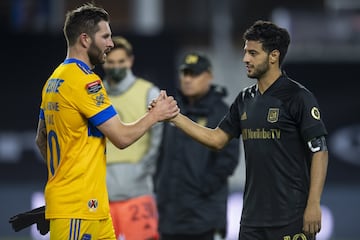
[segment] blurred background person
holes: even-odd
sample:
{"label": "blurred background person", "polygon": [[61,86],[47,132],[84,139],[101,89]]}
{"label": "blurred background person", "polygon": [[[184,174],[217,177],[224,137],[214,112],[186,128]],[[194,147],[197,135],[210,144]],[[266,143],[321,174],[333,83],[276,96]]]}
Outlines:
{"label": "blurred background person", "polygon": [[[213,240],[218,232],[224,239],[226,234],[227,218],[228,177],[233,173],[238,163],[239,151],[239,144],[238,140],[233,141],[220,152],[213,151],[190,138],[170,123],[165,123],[163,140],[155,179],[157,203],[159,212],[159,230],[162,240]],[[217,125],[228,109],[223,99],[226,95],[226,91],[223,87],[212,85],[213,76],[210,61],[203,53],[191,52],[186,55],[179,68],[180,86],[176,99],[182,113],[203,126],[213,127]]]}
{"label": "blurred background person", "polygon": [[[155,201],[153,195],[153,189],[152,176],[155,170],[155,164],[162,135],[162,122],[155,125],[141,138],[132,145],[126,149],[120,150],[109,142],[107,144],[107,181],[109,196],[111,214],[117,239],[136,240],[149,240],[158,239],[158,216]],[[132,46],[127,39],[120,36],[113,37],[114,47],[107,55],[106,62],[102,65],[105,73],[104,80],[104,84],[111,101],[124,122],[131,122],[137,119],[147,111],[147,107],[150,101],[156,98],[160,91],[159,88],[152,83],[133,74],[132,69],[134,61],[134,56]]]}

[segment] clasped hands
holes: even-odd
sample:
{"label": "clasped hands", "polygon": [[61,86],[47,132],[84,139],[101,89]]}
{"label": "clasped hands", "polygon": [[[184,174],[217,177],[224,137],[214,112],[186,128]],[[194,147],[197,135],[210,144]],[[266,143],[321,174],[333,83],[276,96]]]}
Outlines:
{"label": "clasped hands", "polygon": [[159,96],[155,99],[152,100],[148,106],[148,111],[156,116],[158,121],[162,121],[169,120],[174,118],[179,114],[180,110],[175,99],[171,96],[167,96],[167,94],[165,90],[161,90]]}

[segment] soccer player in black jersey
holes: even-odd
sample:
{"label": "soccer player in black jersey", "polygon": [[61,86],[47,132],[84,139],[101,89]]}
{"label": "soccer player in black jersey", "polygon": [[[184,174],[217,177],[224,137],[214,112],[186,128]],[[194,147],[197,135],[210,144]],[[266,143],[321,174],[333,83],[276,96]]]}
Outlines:
{"label": "soccer player in black jersey", "polygon": [[207,128],[197,125],[181,113],[171,120],[178,127],[193,138],[211,148],[221,149],[233,138],[243,136],[246,164],[246,179],[239,240],[297,240],[314,239],[321,228],[321,213],[320,202],[327,171],[328,155],[325,137],[328,133],[320,116],[319,106],[316,99],[310,91],[300,84],[291,79],[282,71],[281,66],[287,51],[290,40],[287,30],[279,27],[269,21],[256,21],[244,34],[245,45],[243,61],[246,67],[248,77],[256,79],[257,83],[241,91],[231,106],[230,110],[215,129]]}

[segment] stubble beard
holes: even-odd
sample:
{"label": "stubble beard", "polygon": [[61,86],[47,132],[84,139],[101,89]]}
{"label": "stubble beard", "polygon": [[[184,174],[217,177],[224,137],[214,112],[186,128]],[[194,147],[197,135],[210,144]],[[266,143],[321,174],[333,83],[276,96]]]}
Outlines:
{"label": "stubble beard", "polygon": [[263,75],[267,73],[269,69],[269,65],[268,60],[267,58],[264,62],[257,66],[254,66],[254,68],[253,73],[248,73],[248,77],[254,79],[261,79]]}
{"label": "stubble beard", "polygon": [[92,42],[88,51],[89,60],[92,65],[95,66],[101,64],[103,64],[105,62],[104,55],[103,51],[99,50],[101,49],[97,47],[93,41],[93,44]]}

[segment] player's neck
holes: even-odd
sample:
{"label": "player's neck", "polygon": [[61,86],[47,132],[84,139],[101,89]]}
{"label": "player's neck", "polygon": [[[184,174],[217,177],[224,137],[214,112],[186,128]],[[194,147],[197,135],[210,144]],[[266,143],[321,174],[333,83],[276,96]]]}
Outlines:
{"label": "player's neck", "polygon": [[90,63],[90,61],[87,53],[83,51],[79,51],[75,46],[73,47],[69,47],[68,50],[67,57],[65,58],[74,58],[79,60],[83,62],[89,66],[91,70],[92,69],[95,67]]}
{"label": "player's neck", "polygon": [[282,74],[280,69],[275,69],[277,70],[270,70],[267,72],[262,76],[258,80],[258,85],[260,93],[262,94],[278,79],[281,75]]}

